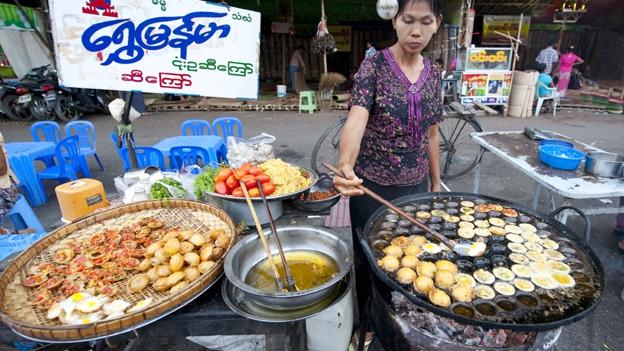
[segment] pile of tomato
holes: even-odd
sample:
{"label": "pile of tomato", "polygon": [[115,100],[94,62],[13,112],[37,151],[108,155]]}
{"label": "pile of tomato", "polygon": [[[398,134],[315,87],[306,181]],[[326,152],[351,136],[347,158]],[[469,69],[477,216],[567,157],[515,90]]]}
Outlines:
{"label": "pile of tomato", "polygon": [[264,194],[268,196],[275,192],[275,186],[271,181],[270,176],[264,174],[261,168],[248,163],[236,169],[224,168],[219,171],[215,177],[215,192],[224,195],[231,195],[237,197],[244,197],[244,193],[239,182],[242,181],[249,192],[250,197],[260,197],[260,191],[258,188],[258,181],[260,181]]}

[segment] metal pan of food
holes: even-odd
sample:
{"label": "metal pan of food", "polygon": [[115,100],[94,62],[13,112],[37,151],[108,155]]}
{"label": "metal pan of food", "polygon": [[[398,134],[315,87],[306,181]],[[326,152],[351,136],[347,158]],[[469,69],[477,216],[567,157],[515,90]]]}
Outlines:
{"label": "metal pan of food", "polygon": [[602,296],[605,283],[605,274],[601,262],[588,244],[554,217],[563,210],[576,210],[586,221],[586,237],[590,229],[590,222],[581,211],[571,207],[561,208],[546,217],[507,200],[472,193],[437,193],[410,195],[397,199],[393,203],[449,238],[458,241],[487,243],[487,252],[481,257],[460,257],[420,229],[384,207],[373,214],[359,237],[375,275],[392,289],[401,293],[414,303],[442,316],[467,324],[474,324],[489,328],[531,331],[550,330],[582,319],[595,308]]}

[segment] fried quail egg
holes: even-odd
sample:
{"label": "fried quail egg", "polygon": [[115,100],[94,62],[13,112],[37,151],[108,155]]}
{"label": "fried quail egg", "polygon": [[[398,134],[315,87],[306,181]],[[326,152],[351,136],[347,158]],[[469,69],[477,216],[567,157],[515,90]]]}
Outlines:
{"label": "fried quail egg", "polygon": [[471,275],[463,273],[460,273],[455,276],[456,283],[459,284],[465,285],[469,285],[474,288],[476,286],[476,282],[475,280]]}
{"label": "fried quail egg", "polygon": [[548,249],[543,252],[546,257],[551,260],[560,261],[561,261],[565,260],[565,256],[558,251],[552,249]]}
{"label": "fried quail egg", "polygon": [[528,251],[525,255],[531,260],[537,262],[543,262],[547,260],[546,256],[540,252],[536,251]]}
{"label": "fried quail egg", "polygon": [[442,307],[448,307],[451,303],[451,298],[443,291],[439,289],[433,288],[435,289],[430,290],[428,295],[429,299],[434,305]]}
{"label": "fried quail egg", "polygon": [[415,244],[411,244],[404,249],[404,254],[407,256],[414,256],[416,257],[422,253],[422,251],[421,247]]}
{"label": "fried quail egg", "polygon": [[118,299],[104,305],[103,308],[103,312],[107,315],[112,315],[116,313],[122,313],[132,305],[128,302],[120,299]]}
{"label": "fried quail egg", "polygon": [[427,241],[427,240],[424,236],[420,235],[412,235],[414,236],[410,236],[409,239],[413,245],[421,246],[424,245]]}
{"label": "fried quail egg", "polygon": [[553,272],[552,277],[560,287],[567,288],[573,287],[575,286],[575,282],[573,278],[569,274],[561,273],[554,273]]}
{"label": "fried quail egg", "polygon": [[446,217],[444,218],[447,222],[452,223],[459,223],[461,219],[459,218],[461,217],[451,215],[451,216]]}
{"label": "fried quail egg", "polygon": [[453,297],[456,301],[463,302],[471,302],[473,298],[473,287],[469,284],[455,284],[451,289],[451,293]]}
{"label": "fried quail egg", "polygon": [[535,288],[534,284],[529,281],[529,280],[517,278],[518,279],[514,279],[513,283],[515,287],[519,290],[526,292],[531,292],[535,290]]}
{"label": "fried quail egg", "polygon": [[507,268],[503,267],[496,267],[493,269],[493,273],[495,277],[501,280],[510,281],[514,279],[515,275],[512,271]]}
{"label": "fried quail egg", "polygon": [[416,268],[417,265],[419,261],[417,257],[412,255],[407,255],[403,257],[402,257],[400,261],[402,267],[411,268]]}
{"label": "fried quail egg", "polygon": [[524,232],[535,233],[537,232],[537,228],[534,226],[528,223],[521,223],[518,225],[522,230]]}
{"label": "fried quail egg", "polygon": [[539,244],[535,242],[525,242],[524,244],[527,248],[527,249],[531,251],[540,252],[540,254],[543,250],[543,247]]}
{"label": "fried quail egg", "polygon": [[401,248],[398,246],[394,245],[390,245],[383,249],[383,251],[386,255],[393,256],[398,257],[396,258],[403,256],[403,252]]}
{"label": "fried quail egg", "polygon": [[556,242],[550,239],[546,239],[544,240],[543,240],[542,244],[545,248],[555,250],[559,248],[559,244]]}
{"label": "fried quail egg", "polygon": [[127,310],[128,313],[132,313],[140,311],[145,309],[151,304],[153,299],[151,298],[147,298],[137,302],[136,304]]}
{"label": "fried quail egg", "polygon": [[511,266],[511,270],[515,275],[519,277],[526,278],[531,277],[534,273],[532,269],[529,266],[520,264],[515,264]]}
{"label": "fried quail egg", "polygon": [[443,270],[448,271],[454,274],[456,274],[458,270],[457,266],[452,262],[447,260],[439,260],[435,262],[436,268],[437,271],[441,271]]}
{"label": "fried quail egg", "polygon": [[489,286],[485,285],[478,285],[474,287],[473,292],[475,296],[480,298],[483,299],[493,299],[496,295],[494,290]]}
{"label": "fried quail egg", "polygon": [[435,284],[438,288],[447,289],[454,285],[455,283],[455,278],[453,273],[445,270],[438,270],[435,275]]}
{"label": "fried quail egg", "polygon": [[494,226],[503,227],[507,224],[506,223],[503,219],[497,218],[489,218],[488,222]]}
{"label": "fried quail egg", "polygon": [[523,232],[521,228],[515,225],[506,225],[504,228],[507,233],[514,234],[522,234]]}
{"label": "fried quail egg", "polygon": [[416,213],[416,217],[422,219],[428,219],[432,217],[431,213],[424,211],[419,211]]}
{"label": "fried quail egg", "polygon": [[122,317],[126,314],[123,312],[114,312],[106,316],[105,320],[110,320]]}
{"label": "fried quail egg", "polygon": [[421,275],[416,278],[413,282],[413,286],[416,291],[422,294],[428,294],[429,291],[434,288],[434,283],[432,278],[427,276]]}
{"label": "fried quail egg", "polygon": [[488,221],[482,220],[475,220],[474,223],[476,227],[483,228],[488,228],[490,226]]}
{"label": "fried quail egg", "polygon": [[548,289],[554,289],[558,287],[558,282],[553,279],[551,275],[547,274],[537,274],[531,277],[531,281],[537,286],[541,288]]}
{"label": "fried quail egg", "polygon": [[475,220],[474,216],[470,215],[462,214],[464,215],[460,215],[460,219],[463,221],[469,222],[473,222]]}
{"label": "fried quail egg", "polygon": [[512,243],[514,242],[507,244],[507,246],[511,251],[515,253],[519,253],[523,254],[527,252],[528,251],[526,247],[522,244],[518,243]]}
{"label": "fried quail egg", "polygon": [[493,284],[495,291],[502,295],[509,296],[514,295],[515,293],[515,288],[512,284],[504,282],[497,282]]}
{"label": "fried quail egg", "polygon": [[436,254],[442,251],[441,247],[439,245],[432,243],[427,243],[422,246],[423,251],[430,254]]}
{"label": "fried quail egg", "polygon": [[475,257],[482,255],[486,250],[487,248],[486,244],[480,241],[475,242],[471,243],[467,253],[468,256]]}
{"label": "fried quail egg", "polygon": [[506,234],[506,231],[501,227],[493,226],[488,228],[491,234],[496,235],[502,236]]}
{"label": "fried quail egg", "polygon": [[460,210],[461,213],[467,215],[471,215],[475,213],[474,209],[469,207],[462,207]]}
{"label": "fried quail egg", "polygon": [[513,262],[517,264],[528,264],[530,261],[526,256],[521,254],[516,253],[513,253],[509,254],[509,259]]}
{"label": "fried quail egg", "polygon": [[474,237],[475,235],[475,230],[471,228],[467,227],[460,227],[457,232],[458,236],[459,236],[466,239],[470,239]]}
{"label": "fried quail egg", "polygon": [[90,297],[80,302],[76,307],[77,310],[84,313],[90,313],[94,312],[98,310],[102,307],[102,304],[100,300],[96,297]]}
{"label": "fried quail egg", "polygon": [[523,243],[525,240],[520,235],[516,234],[509,234],[505,236],[506,239],[513,243]]}
{"label": "fried quail egg", "polygon": [[475,228],[474,231],[475,234],[482,237],[487,237],[491,235],[491,233],[489,229],[488,228],[484,228],[478,227],[480,228]]}
{"label": "fried quail egg", "polygon": [[417,272],[419,276],[424,276],[428,277],[433,278],[436,272],[436,267],[434,263],[426,261],[421,261],[417,266]]}
{"label": "fried quail egg", "polygon": [[458,226],[461,228],[467,228],[474,229],[474,224],[468,221],[462,221],[458,223]]}
{"label": "fried quail egg", "polygon": [[547,261],[541,261],[539,262],[535,261],[529,263],[529,267],[537,274],[547,273],[551,272],[551,268]]}
{"label": "fried quail egg", "polygon": [[76,315],[75,319],[68,320],[68,324],[85,325],[95,323],[101,320],[102,318],[102,314],[98,312],[97,313],[93,313],[81,315]]}
{"label": "fried quail egg", "polygon": [[58,318],[61,313],[63,310],[60,304],[59,303],[55,303],[49,308],[46,316],[48,320],[49,319],[52,320]]}
{"label": "fried quail egg", "polygon": [[400,268],[400,263],[398,258],[394,256],[387,255],[380,260],[378,262],[379,266],[384,270],[388,272],[393,272]]}
{"label": "fried quail egg", "polygon": [[548,265],[550,266],[553,271],[560,273],[568,273],[571,271],[570,267],[566,264],[562,262],[556,261],[548,261]]}
{"label": "fried quail egg", "polygon": [[431,215],[434,216],[440,217],[449,216],[447,215],[449,214],[444,211],[439,209],[435,209],[431,211]]}
{"label": "fried quail egg", "polygon": [[490,284],[494,283],[495,279],[495,276],[490,272],[483,269],[477,269],[473,274],[474,278],[480,283],[485,284]]}
{"label": "fried quail egg", "polygon": [[404,236],[398,236],[391,241],[391,245],[401,247],[399,248],[403,249],[409,245],[410,243],[408,238]]}
{"label": "fried quail egg", "polygon": [[402,284],[410,284],[417,278],[417,274],[410,268],[404,267],[399,269],[396,273],[396,280]]}
{"label": "fried quail egg", "polygon": [[461,201],[460,204],[463,207],[473,207],[476,205],[471,201]]}

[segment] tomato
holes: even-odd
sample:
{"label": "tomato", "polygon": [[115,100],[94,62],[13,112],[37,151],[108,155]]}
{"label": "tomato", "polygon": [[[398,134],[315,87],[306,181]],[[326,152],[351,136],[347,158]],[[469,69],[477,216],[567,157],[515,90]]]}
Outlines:
{"label": "tomato", "polygon": [[276,189],[275,190],[275,185],[271,182],[267,182],[262,184],[262,188],[265,195],[266,196],[268,196],[274,193]]}
{"label": "tomato", "polygon": [[258,188],[254,188],[249,190],[249,196],[252,198],[260,197],[260,190]]}
{"label": "tomato", "polygon": [[245,175],[245,176],[240,179],[240,180],[244,182],[247,188],[248,189],[252,189],[257,187],[256,177],[252,175]]}
{"label": "tomato", "polygon": [[232,190],[232,196],[239,197],[244,197],[244,193],[242,188],[238,187]]}
{"label": "tomato", "polygon": [[261,168],[257,166],[252,166],[254,167],[249,168],[248,173],[251,175],[256,176],[262,173],[262,169]]}
{"label": "tomato", "polygon": [[226,184],[225,182],[221,181],[215,184],[215,191],[220,194],[225,195],[231,194],[230,193],[230,189]]}
{"label": "tomato", "polygon": [[261,183],[266,183],[271,181],[271,177],[263,173],[260,173],[260,174],[256,176],[256,179],[261,181]]}
{"label": "tomato", "polygon": [[246,174],[248,174],[250,169],[254,166],[250,163],[246,163],[242,165],[239,169],[243,170]]}
{"label": "tomato", "polygon": [[225,182],[225,183],[229,189],[234,189],[238,187],[239,186],[238,181],[235,177],[234,175],[230,175]]}
{"label": "tomato", "polygon": [[229,168],[224,168],[219,171],[217,175],[218,176],[222,178],[226,179],[231,175],[233,174],[233,170]]}
{"label": "tomato", "polygon": [[236,180],[239,180],[246,175],[247,175],[247,172],[244,170],[239,168],[239,169],[234,170],[234,172],[233,174]]}

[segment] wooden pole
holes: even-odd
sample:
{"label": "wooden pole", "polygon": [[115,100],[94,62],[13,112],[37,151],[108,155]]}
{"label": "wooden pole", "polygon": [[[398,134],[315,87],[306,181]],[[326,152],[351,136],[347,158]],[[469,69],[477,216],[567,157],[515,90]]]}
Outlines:
{"label": "wooden pole", "polygon": [[132,123],[129,116],[132,106],[131,106],[134,95],[134,91],[130,91],[127,97],[124,110],[122,117],[122,123],[126,128],[130,127],[130,131],[125,130],[121,133],[120,138],[125,141],[126,146],[128,150],[131,166],[132,169],[138,169],[136,155],[134,147],[132,133],[133,135],[132,127]]}
{"label": "wooden pole", "polygon": [[523,14],[521,14],[520,19],[516,41],[514,44],[512,40],[512,66],[511,70],[512,74],[510,82],[510,94],[508,99],[505,105],[504,112],[504,117],[508,117],[508,111],[509,103],[511,96],[511,92],[513,85],[516,63],[519,57],[517,51],[518,53],[520,43],[520,39],[523,23]]}
{"label": "wooden pole", "polygon": [[[282,48],[282,65],[281,69],[282,77],[282,84],[285,85],[287,84],[287,70],[286,72],[287,65],[286,61],[287,63],[286,36],[288,34],[281,34]],[[294,82],[293,83],[293,87],[296,89]]]}
{"label": "wooden pole", "polygon": [[[328,72],[327,63],[327,54],[325,50],[323,53],[323,72],[326,73]],[[325,13],[324,0],[321,0],[321,7],[322,17],[322,21],[324,21],[326,26],[326,18]]]}

